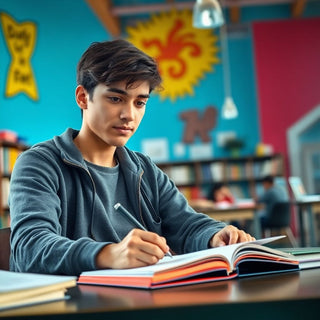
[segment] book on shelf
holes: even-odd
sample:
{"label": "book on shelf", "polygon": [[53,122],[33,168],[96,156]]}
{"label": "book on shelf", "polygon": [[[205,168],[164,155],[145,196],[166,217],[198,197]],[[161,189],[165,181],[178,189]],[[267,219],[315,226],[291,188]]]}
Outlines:
{"label": "book on shelf", "polygon": [[10,226],[11,222],[10,215],[8,211],[4,210],[3,210],[1,211],[0,212],[0,228],[5,228]]}
{"label": "book on shelf", "polygon": [[261,177],[265,177],[265,176],[273,174],[272,173],[272,160],[265,160],[261,165],[260,172],[259,176]]}
{"label": "book on shelf", "polygon": [[9,190],[10,186],[10,182],[8,177],[3,177],[1,183],[2,183],[1,188],[2,186],[2,206],[6,207],[8,206]]}
{"label": "book on shelf", "polygon": [[175,184],[180,185],[186,185],[192,183],[194,183],[194,173],[192,168],[188,165],[178,165],[176,166],[172,166],[167,173],[172,180],[173,180]]}
{"label": "book on shelf", "polygon": [[223,163],[219,161],[220,162],[205,162],[200,164],[201,174],[201,183],[211,183],[220,182],[224,180],[224,165]]}
{"label": "book on shelf", "polygon": [[102,270],[82,272],[78,280],[78,284],[87,284],[117,286],[142,288],[147,289],[153,289],[178,286],[199,283],[203,283],[240,277],[299,270],[299,263],[292,255],[263,245],[284,237],[285,236],[279,236],[248,242],[235,244],[179,255],[175,255],[172,257],[165,257],[156,264],[149,266],[137,268],[117,270],[108,269]]}
{"label": "book on shelf", "polygon": [[256,162],[255,165],[255,176],[261,178],[262,178],[268,175],[272,175],[274,176],[282,173],[282,159],[280,158],[275,158],[277,157],[274,158],[265,160],[261,162]]}
{"label": "book on shelf", "polygon": [[203,198],[202,190],[199,187],[195,186],[190,187],[188,186],[179,186],[179,189],[180,191],[185,197],[188,201],[196,199]]}
{"label": "book on shelf", "polygon": [[245,164],[235,163],[230,163],[227,168],[227,179],[230,180],[237,180],[246,179]]}
{"label": "book on shelf", "polygon": [[22,273],[0,270],[0,311],[12,308],[33,305],[35,304],[51,302],[61,300],[66,298],[65,293],[67,289],[76,285],[76,277],[72,276],[63,276],[28,273]]}
{"label": "book on shelf", "polygon": [[246,161],[244,165],[244,174],[247,179],[251,179],[254,178],[253,169],[252,170],[253,165],[252,161]]}
{"label": "book on shelf", "polygon": [[213,162],[210,164],[210,168],[212,179],[212,180],[216,182],[220,182],[224,180],[224,164],[221,162]]}
{"label": "book on shelf", "polygon": [[200,165],[201,169],[201,182],[204,183],[212,183],[213,181],[213,176],[211,172],[210,164],[208,163],[204,163]]}
{"label": "book on shelf", "polygon": [[10,147],[2,146],[0,148],[0,172],[1,170],[3,174],[7,175],[11,174],[12,171],[15,163],[18,157],[21,152],[20,150],[14,147]]}

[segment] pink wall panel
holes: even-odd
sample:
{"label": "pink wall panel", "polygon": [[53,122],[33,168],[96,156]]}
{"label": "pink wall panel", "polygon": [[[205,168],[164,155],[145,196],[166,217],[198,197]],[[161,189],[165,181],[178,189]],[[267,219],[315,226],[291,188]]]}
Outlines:
{"label": "pink wall panel", "polygon": [[280,152],[287,153],[286,138],[286,131],[290,126],[320,103],[320,18],[311,19],[286,20],[267,22],[258,22],[253,24],[253,33],[255,56],[260,123],[262,142],[272,144],[276,152]]}

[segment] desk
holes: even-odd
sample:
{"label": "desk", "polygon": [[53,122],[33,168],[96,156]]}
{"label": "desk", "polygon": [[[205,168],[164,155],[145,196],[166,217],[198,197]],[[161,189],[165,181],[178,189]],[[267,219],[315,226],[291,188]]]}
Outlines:
{"label": "desk", "polygon": [[253,319],[265,320],[276,319],[286,320],[305,319],[319,319],[320,287],[320,268],[279,274],[252,277],[181,287],[162,289],[152,291],[137,289],[116,288],[99,286],[81,285],[70,290],[71,298],[70,300],[26,308],[17,309],[0,313],[0,319],[13,317],[34,320],[38,314],[39,319],[52,319],[57,320],[62,319],[93,320],[97,319],[120,320],[148,319],[153,320],[168,319],[195,319],[199,320],[214,319],[244,319],[248,320]]}
{"label": "desk", "polygon": [[195,202],[190,205],[197,211],[204,213],[209,216],[217,220],[222,221],[230,221],[253,220],[253,236],[258,239],[261,238],[261,227],[259,218],[257,214],[257,204],[239,205],[231,205],[227,207],[218,207],[214,205],[210,206],[210,202],[206,202],[198,204]]}
{"label": "desk", "polygon": [[314,212],[320,211],[320,199],[318,200],[309,200],[307,199],[303,200],[297,200],[292,203],[298,207],[299,226],[300,238],[301,246],[307,246],[306,239],[304,221],[303,216],[305,212],[307,215],[308,224],[310,239],[310,246],[318,246],[317,242],[315,229]]}

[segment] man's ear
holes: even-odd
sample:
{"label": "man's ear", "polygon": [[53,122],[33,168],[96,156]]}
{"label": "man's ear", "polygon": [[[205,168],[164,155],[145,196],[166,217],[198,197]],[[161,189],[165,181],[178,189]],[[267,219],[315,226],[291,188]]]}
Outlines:
{"label": "man's ear", "polygon": [[75,91],[75,95],[76,101],[78,105],[81,109],[85,109],[87,108],[87,104],[89,96],[87,92],[83,86],[82,85],[78,85]]}

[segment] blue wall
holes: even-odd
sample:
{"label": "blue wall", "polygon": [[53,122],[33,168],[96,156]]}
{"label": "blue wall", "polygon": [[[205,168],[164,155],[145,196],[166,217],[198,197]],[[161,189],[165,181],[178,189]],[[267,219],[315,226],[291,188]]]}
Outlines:
{"label": "blue wall", "polygon": [[0,39],[0,127],[16,131],[22,136],[26,138],[28,143],[32,144],[51,137],[63,131],[68,126],[79,128],[81,122],[80,111],[75,102],[74,97],[76,64],[82,53],[92,41],[110,39],[92,12],[84,1],[75,1],[71,0],[61,1],[50,1],[32,0],[24,1],[14,0],[10,1],[0,0],[0,12],[6,12],[18,22],[32,21],[36,23],[38,32],[35,49],[31,61],[37,84],[39,95],[39,101],[35,102],[22,93],[12,98],[5,98],[4,96],[7,73],[11,60],[2,31]]}
{"label": "blue wall", "polygon": [[[91,42],[111,39],[85,1],[77,0],[52,1],[30,0],[26,1],[12,0],[0,0],[0,12],[6,12],[18,22],[31,21],[36,22],[38,31],[36,45],[31,62],[34,71],[40,98],[37,102],[33,101],[23,93],[11,98],[4,97],[7,72],[11,60],[2,31],[0,37],[0,129],[8,129],[16,131],[31,144],[47,139],[64,131],[66,127],[80,128],[81,121],[80,112],[74,99],[76,64],[82,53]],[[259,130],[259,118],[255,83],[254,58],[250,26],[247,31],[231,33],[229,39],[229,51],[231,70],[232,94],[239,110],[239,117],[233,120],[222,120],[220,112],[224,97],[222,69],[221,65],[217,65],[214,72],[206,74],[196,87],[194,96],[181,97],[174,103],[168,100],[162,101],[154,94],[148,104],[145,118],[136,134],[128,143],[129,147],[141,151],[143,139],[158,138],[166,138],[169,142],[169,160],[189,159],[189,146],[186,146],[187,153],[179,158],[173,155],[174,146],[182,140],[184,124],[179,118],[179,112],[196,108],[202,111],[210,105],[218,107],[219,115],[216,126],[211,132],[213,156],[217,157],[226,155],[225,151],[217,145],[218,132],[236,131],[238,136],[246,140],[246,145],[241,153],[248,154],[253,153],[260,137]],[[246,23],[256,20],[290,18],[290,10],[288,5],[248,8],[242,9],[242,20]],[[320,7],[318,2],[309,4],[305,12],[305,16],[320,15]]]}

